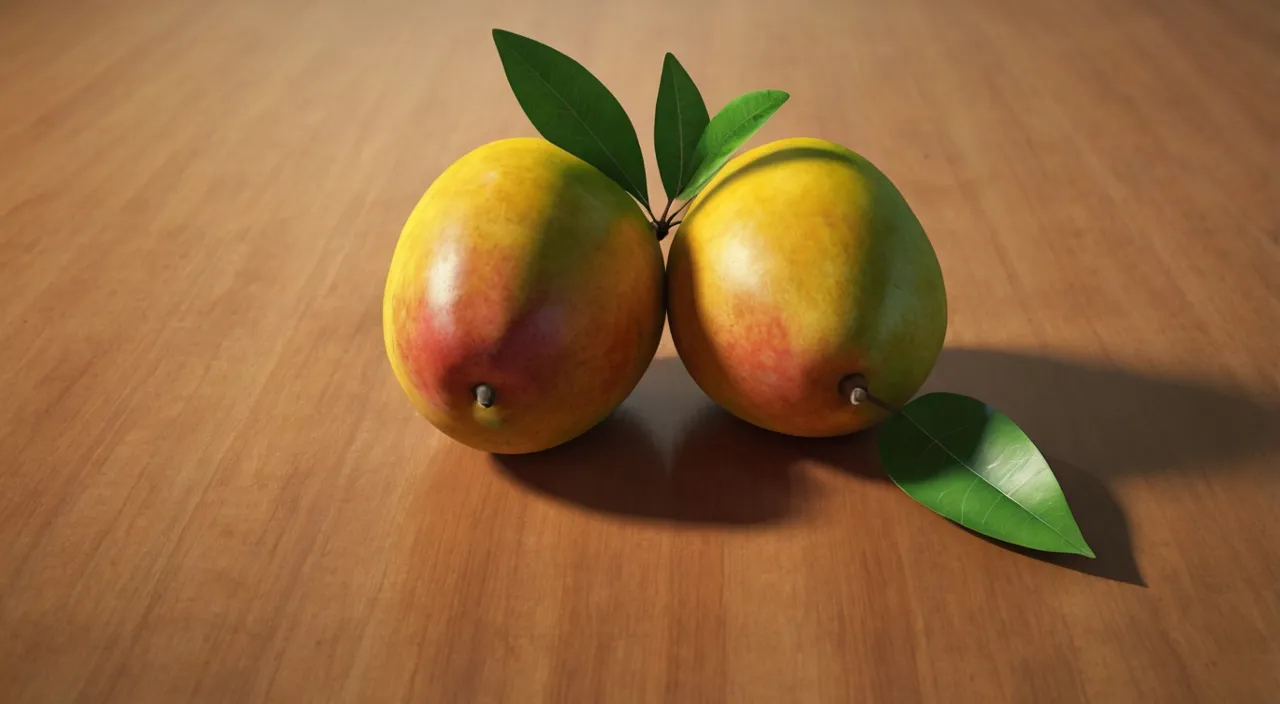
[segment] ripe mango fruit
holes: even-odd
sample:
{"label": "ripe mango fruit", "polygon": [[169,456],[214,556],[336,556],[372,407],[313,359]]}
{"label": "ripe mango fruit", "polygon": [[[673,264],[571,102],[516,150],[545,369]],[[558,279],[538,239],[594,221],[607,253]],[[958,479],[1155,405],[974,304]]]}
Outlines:
{"label": "ripe mango fruit", "polygon": [[384,293],[383,322],[386,351],[398,381],[417,410],[444,434],[474,448],[497,453],[528,453],[559,445],[587,431],[609,415],[636,386],[657,350],[663,327],[663,261],[654,230],[637,204],[612,180],[580,159],[540,138],[513,138],[486,144],[456,160],[431,185],[409,216],[394,250]]}
{"label": "ripe mango fruit", "polygon": [[793,138],[766,144],[732,159],[695,198],[670,247],[667,274],[668,316],[675,345],[692,378],[710,398],[744,421],[781,433],[811,437],[849,434],[884,420],[889,412],[871,403],[850,403],[847,380],[861,374],[870,393],[891,407],[901,407],[916,393],[933,368],[946,336],[947,304],[941,269],[929,239],[902,195],[886,176],[863,157],[838,144],[819,139]]}

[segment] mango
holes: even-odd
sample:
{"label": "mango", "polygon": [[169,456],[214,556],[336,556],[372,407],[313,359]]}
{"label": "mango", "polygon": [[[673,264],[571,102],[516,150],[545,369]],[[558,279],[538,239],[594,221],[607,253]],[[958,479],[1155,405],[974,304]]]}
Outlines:
{"label": "mango", "polygon": [[600,171],[543,139],[515,137],[486,144],[457,159],[430,186],[407,219],[393,253],[383,298],[383,324],[386,352],[397,380],[418,412],[443,433],[466,445],[492,453],[522,454],[547,449],[581,435],[607,417],[637,385],[657,349],[664,323],[662,254],[653,229],[635,201]]}
{"label": "mango", "polygon": [[890,179],[863,157],[838,144],[814,138],[792,138],[760,146],[732,159],[697,196],[671,242],[667,271],[668,318],[675,345],[692,378],[711,399],[749,423],[784,434],[809,437],[846,435],[883,421],[890,412],[872,403],[850,403],[850,380],[856,380],[889,407],[901,407],[917,392],[935,364],[947,331],[947,302],[940,264],[919,220]]}

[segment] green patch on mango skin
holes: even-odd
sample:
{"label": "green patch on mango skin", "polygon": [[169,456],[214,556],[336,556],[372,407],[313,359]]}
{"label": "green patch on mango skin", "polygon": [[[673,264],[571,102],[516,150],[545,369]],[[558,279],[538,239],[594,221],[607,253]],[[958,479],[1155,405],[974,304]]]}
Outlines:
{"label": "green patch on mango skin", "polygon": [[472,416],[475,422],[483,427],[495,430],[501,429],[504,424],[504,417],[505,413],[497,406],[485,408],[478,404],[473,407]]}

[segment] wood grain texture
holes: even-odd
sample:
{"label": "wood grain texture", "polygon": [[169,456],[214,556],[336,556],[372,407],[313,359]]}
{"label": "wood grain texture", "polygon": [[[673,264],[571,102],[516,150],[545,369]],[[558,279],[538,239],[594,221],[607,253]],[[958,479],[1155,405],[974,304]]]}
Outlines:
{"label": "wood grain texture", "polygon": [[[727,0],[693,3],[334,0],[247,3],[0,1],[0,624],[0,700],[7,702],[914,702],[1264,702],[1280,683],[1280,114],[1280,4],[1246,0],[1005,0],[872,2]],[[754,431],[711,409],[665,343],[643,383],[614,418],[580,440],[542,455],[500,461],[448,442],[413,413],[382,353],[379,298],[398,230],[426,186],[450,161],[487,140],[533,133],[509,92],[487,31],[495,25],[537,37],[584,61],[614,91],[637,124],[657,197],[650,131],[663,51],[676,52],[715,109],[745,89],[782,88],[793,98],[750,144],[793,135],[823,136],[858,150],[891,175],[923,221],[943,263],[952,310],[947,347],[927,387],[974,394],[1008,412],[1049,456],[1098,560],[1041,558],[980,539],[920,507],[883,478],[871,435],[817,442]]]}

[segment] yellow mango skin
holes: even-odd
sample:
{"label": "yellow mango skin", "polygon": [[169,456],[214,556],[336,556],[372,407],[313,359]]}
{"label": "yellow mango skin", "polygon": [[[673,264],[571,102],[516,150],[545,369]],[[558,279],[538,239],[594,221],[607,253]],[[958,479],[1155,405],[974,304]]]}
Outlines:
{"label": "yellow mango skin", "polygon": [[814,138],[793,138],[762,145],[731,160],[695,199],[671,243],[667,271],[668,317],[675,345],[692,378],[713,400],[744,421],[784,434],[813,437],[849,434],[882,421],[888,414],[870,403],[853,406],[839,388],[846,375],[864,374],[872,394],[898,408],[912,398],[928,376],[943,345],[948,319],[942,271],[930,242],[899,190],[867,160],[841,145]]}
{"label": "yellow mango skin", "polygon": [[[636,203],[614,182],[578,158],[542,139],[518,138],[488,143],[461,157],[434,181],[408,218],[393,254],[384,294],[383,321],[386,352],[397,379],[418,411],[445,434],[471,447],[495,453],[528,453],[555,446],[582,434],[608,416],[636,386],[656,351],[663,327],[663,258],[652,227]],[[496,399],[488,409],[476,402],[475,387],[481,383],[493,387]]]}

